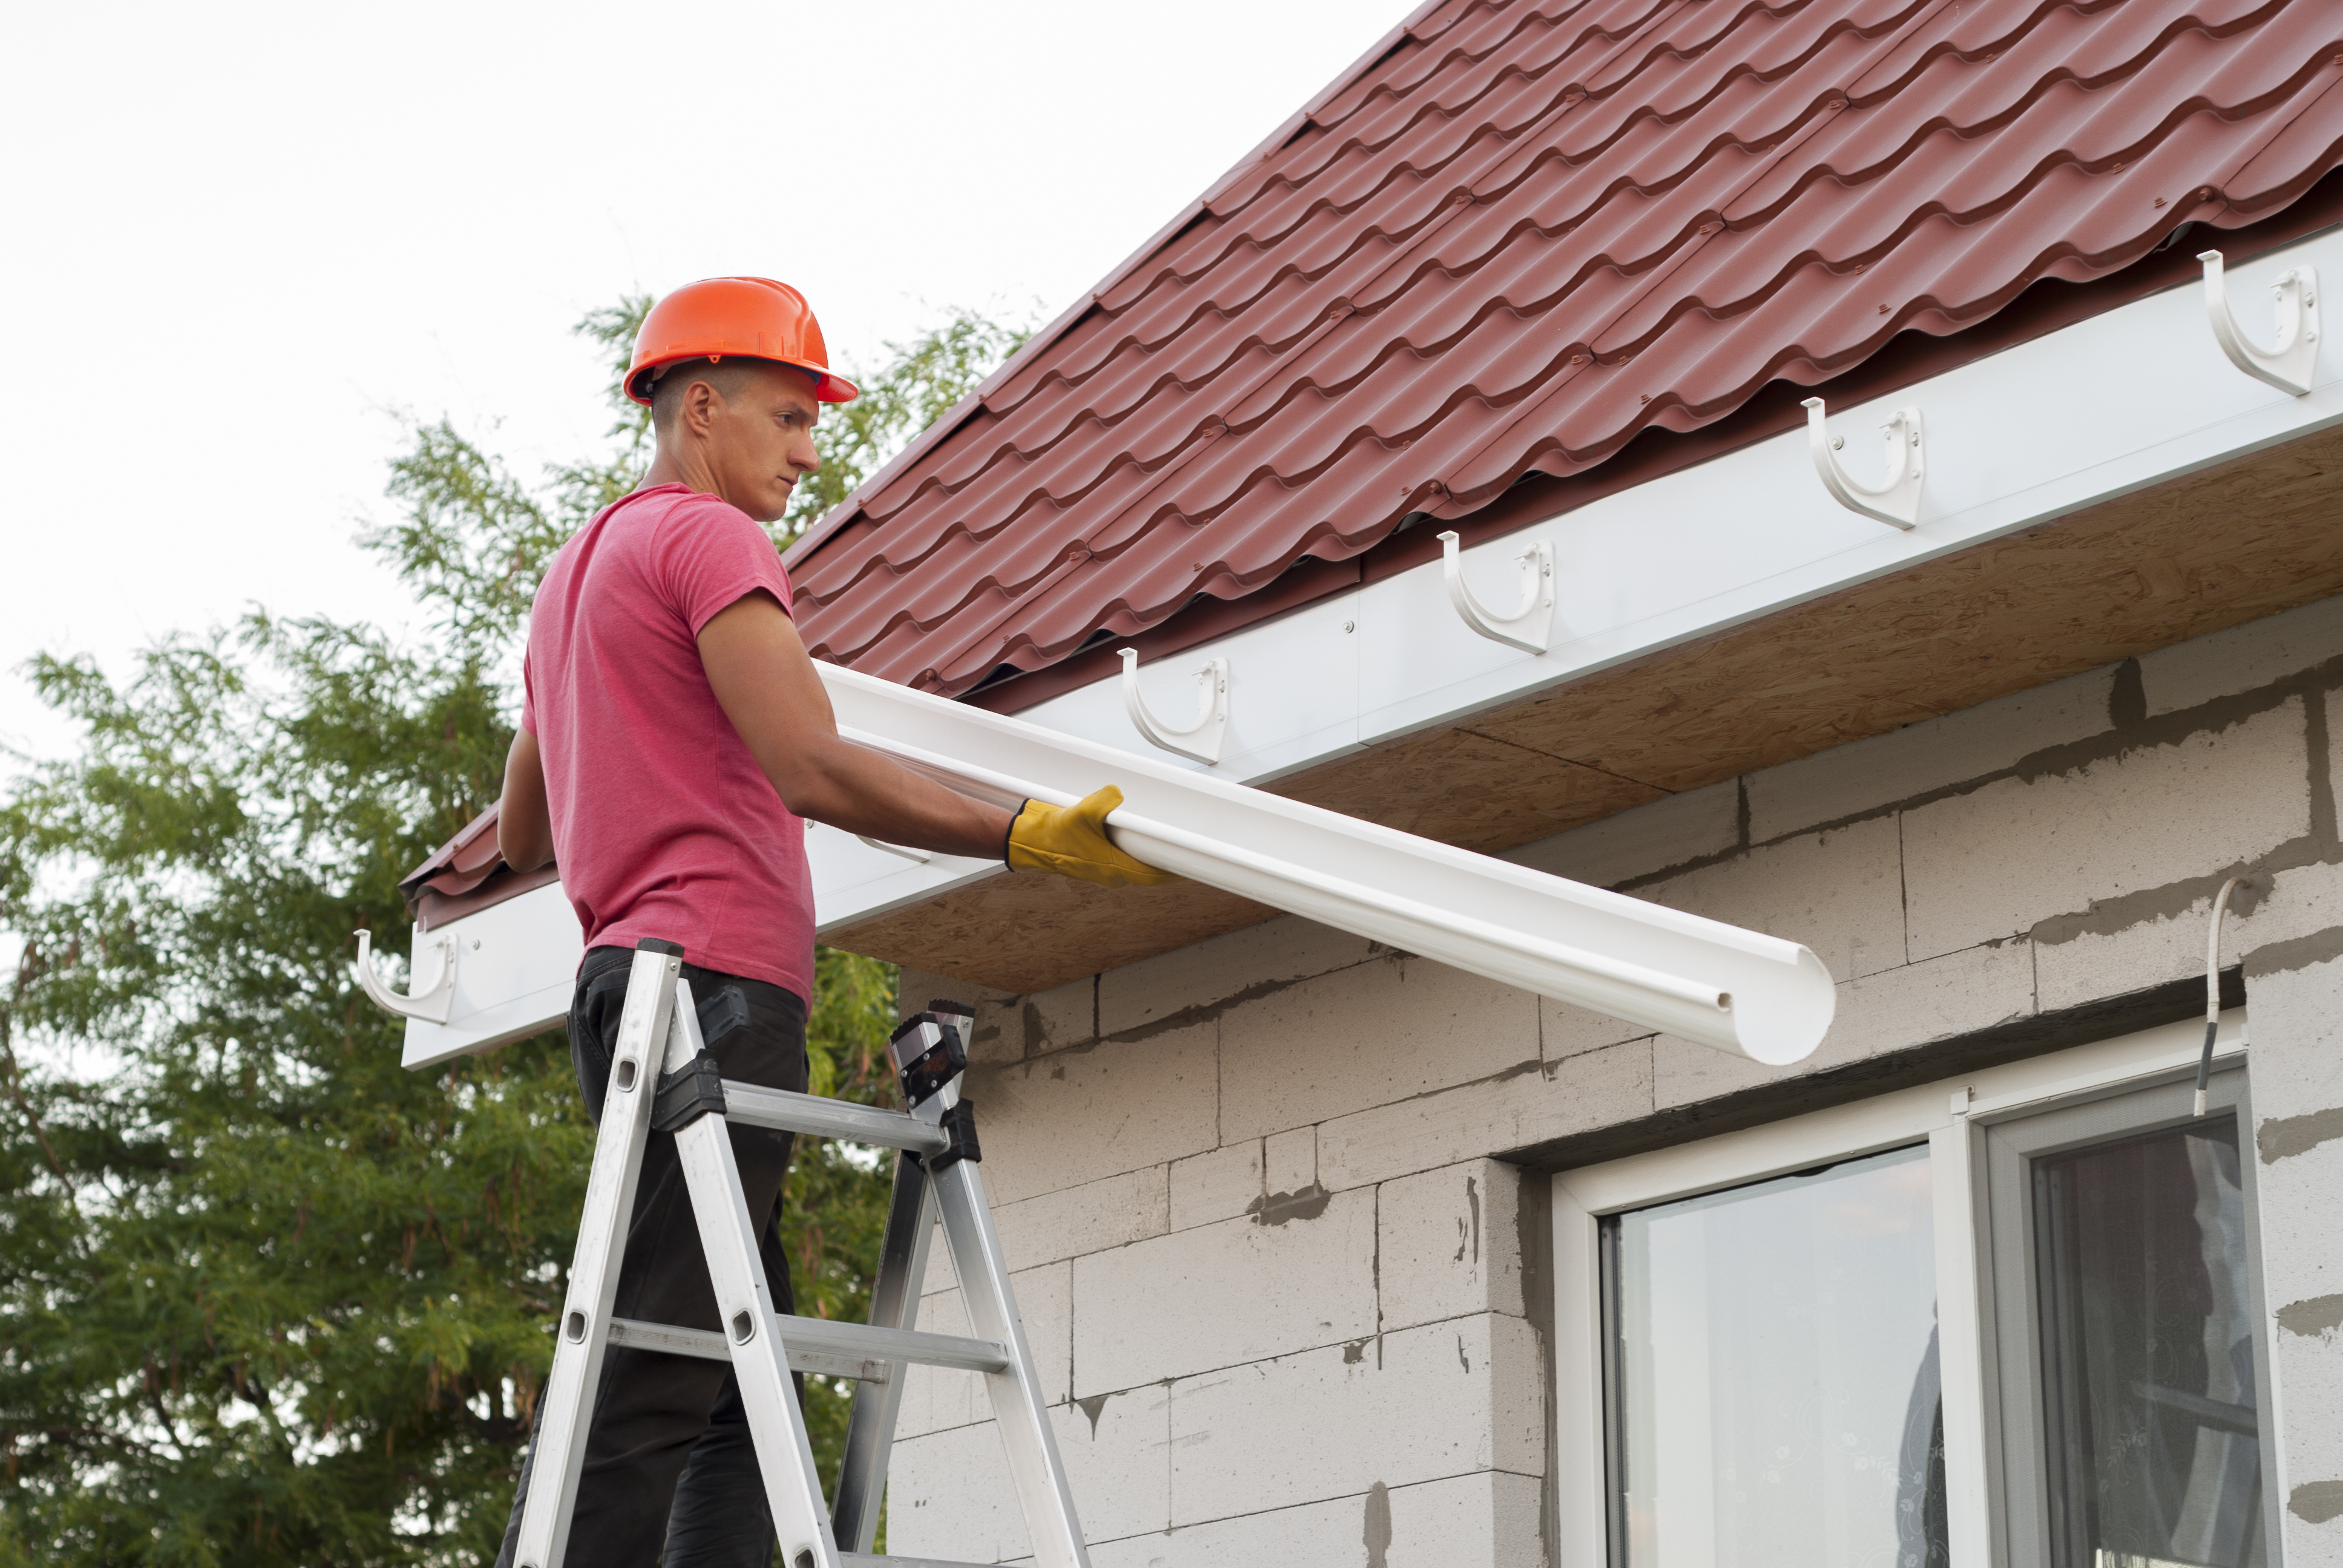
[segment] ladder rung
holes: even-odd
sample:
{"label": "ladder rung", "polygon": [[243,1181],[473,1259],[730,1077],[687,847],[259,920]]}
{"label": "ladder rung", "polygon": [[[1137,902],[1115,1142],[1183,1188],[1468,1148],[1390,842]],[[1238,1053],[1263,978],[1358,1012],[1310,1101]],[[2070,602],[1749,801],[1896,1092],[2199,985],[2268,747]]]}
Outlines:
{"label": "ladder rung", "polygon": [[[883,1382],[887,1362],[904,1362],[984,1372],[999,1372],[1008,1366],[1003,1346],[995,1342],[782,1314],[778,1321],[793,1369]],[[617,1318],[610,1328],[610,1343],[714,1360],[730,1360],[731,1351],[722,1333]],[[825,1358],[837,1365],[799,1365],[800,1356]],[[869,1370],[845,1371],[847,1365]]]}
{"label": "ladder rung", "polygon": [[727,1080],[723,1085],[728,1120],[742,1123],[924,1153],[940,1152],[949,1146],[949,1138],[940,1129],[900,1112]]}
{"label": "ladder rung", "polygon": [[841,1563],[848,1568],[991,1568],[988,1565],[930,1558],[870,1554],[843,1552],[840,1553]]}
{"label": "ladder rung", "polygon": [[[730,1361],[729,1346],[721,1334],[635,1320],[614,1319],[608,1342],[666,1353],[717,1361]],[[890,1362],[830,1354],[787,1342],[788,1359],[792,1372],[881,1383],[889,1379]]]}

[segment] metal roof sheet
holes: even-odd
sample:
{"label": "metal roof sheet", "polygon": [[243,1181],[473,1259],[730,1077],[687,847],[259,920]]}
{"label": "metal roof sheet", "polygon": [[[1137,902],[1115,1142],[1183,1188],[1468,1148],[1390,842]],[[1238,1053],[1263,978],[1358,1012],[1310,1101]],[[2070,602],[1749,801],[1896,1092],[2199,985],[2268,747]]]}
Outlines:
{"label": "metal roof sheet", "polygon": [[1904,331],[1949,336],[1985,321],[2039,278],[2088,281],[2140,261],[2187,222],[2233,228],[2269,216],[2338,164],[2343,134],[2343,7],[2304,0],[1447,0],[1421,11],[1363,63],[790,552],[800,628],[816,656],[946,695],[1153,627],[1203,595],[1235,600],[1266,587],[1303,558],[1342,561],[1378,543],[1412,514],[1462,517],[1531,472],[1569,477],[1605,462],[1647,427],[1685,432],[1727,417],[1774,379],[1814,385],[1856,367]]}

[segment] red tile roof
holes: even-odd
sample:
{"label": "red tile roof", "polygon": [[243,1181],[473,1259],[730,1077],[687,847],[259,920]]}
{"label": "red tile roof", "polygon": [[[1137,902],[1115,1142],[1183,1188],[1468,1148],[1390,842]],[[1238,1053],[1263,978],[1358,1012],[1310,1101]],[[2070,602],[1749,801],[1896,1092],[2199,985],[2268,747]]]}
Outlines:
{"label": "red tile roof", "polygon": [[1461,517],[1530,472],[1570,476],[1604,463],[1646,427],[1686,432],[1729,416],[1773,379],[1814,385],[1856,367],[1904,331],[1948,336],[1985,321],[2037,279],[2093,280],[2140,261],[2187,222],[2231,229],[2270,216],[2343,159],[2343,7],[2316,0],[1443,0],[1421,11],[790,552],[801,628],[816,655],[947,695],[1156,625],[1201,596],[1251,596],[1306,558],[1342,561],[1383,540],[1412,513]]}

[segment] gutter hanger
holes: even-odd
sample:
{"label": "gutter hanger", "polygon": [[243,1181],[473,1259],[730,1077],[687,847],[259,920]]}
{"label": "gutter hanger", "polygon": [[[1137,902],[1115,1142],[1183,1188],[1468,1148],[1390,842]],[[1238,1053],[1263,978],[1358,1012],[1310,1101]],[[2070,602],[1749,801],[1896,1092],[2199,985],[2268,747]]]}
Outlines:
{"label": "gutter hanger", "polygon": [[844,737],[963,793],[1012,809],[1027,797],[1068,805],[1102,782],[1120,785],[1127,801],[1107,821],[1111,837],[1130,854],[1201,882],[1473,972],[1775,1066],[1802,1060],[1818,1046],[1835,1011],[1835,989],[1826,968],[1805,947],[1578,883],[1115,749],[830,665],[818,665]]}

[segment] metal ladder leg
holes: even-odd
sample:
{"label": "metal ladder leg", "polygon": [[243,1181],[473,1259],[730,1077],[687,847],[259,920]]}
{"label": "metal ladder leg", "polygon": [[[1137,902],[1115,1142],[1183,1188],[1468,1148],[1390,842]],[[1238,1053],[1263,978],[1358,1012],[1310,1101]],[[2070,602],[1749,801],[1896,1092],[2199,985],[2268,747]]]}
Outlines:
{"label": "metal ladder leg", "polygon": [[1009,1354],[1004,1370],[985,1374],[989,1393],[1040,1568],[1090,1568],[1085,1543],[1048,1416],[1045,1392],[1040,1384],[1000,1250],[979,1165],[963,1159],[932,1177],[950,1251],[974,1335],[1001,1343]]}
{"label": "metal ladder leg", "polygon": [[[891,1362],[885,1381],[859,1382],[846,1438],[832,1518],[837,1539],[850,1551],[867,1553],[873,1550],[906,1374],[910,1362]],[[915,1156],[899,1151],[880,1265],[873,1285],[870,1322],[875,1328],[914,1330],[936,1213],[926,1171]]]}
{"label": "metal ladder leg", "polygon": [[[748,1211],[724,1114],[709,1111],[674,1132],[719,1310],[777,1533],[787,1568],[842,1568],[792,1382],[788,1353],[759,1258],[758,1225]],[[667,1073],[682,1072],[702,1060],[702,1043],[688,983],[679,983],[664,1066]]]}
{"label": "metal ladder leg", "polygon": [[570,1529],[595,1392],[600,1378],[626,1232],[649,1127],[653,1085],[670,1032],[682,949],[649,940],[637,945],[621,1019],[618,1042],[602,1112],[553,1365],[545,1392],[516,1561],[523,1568],[559,1568]]}

